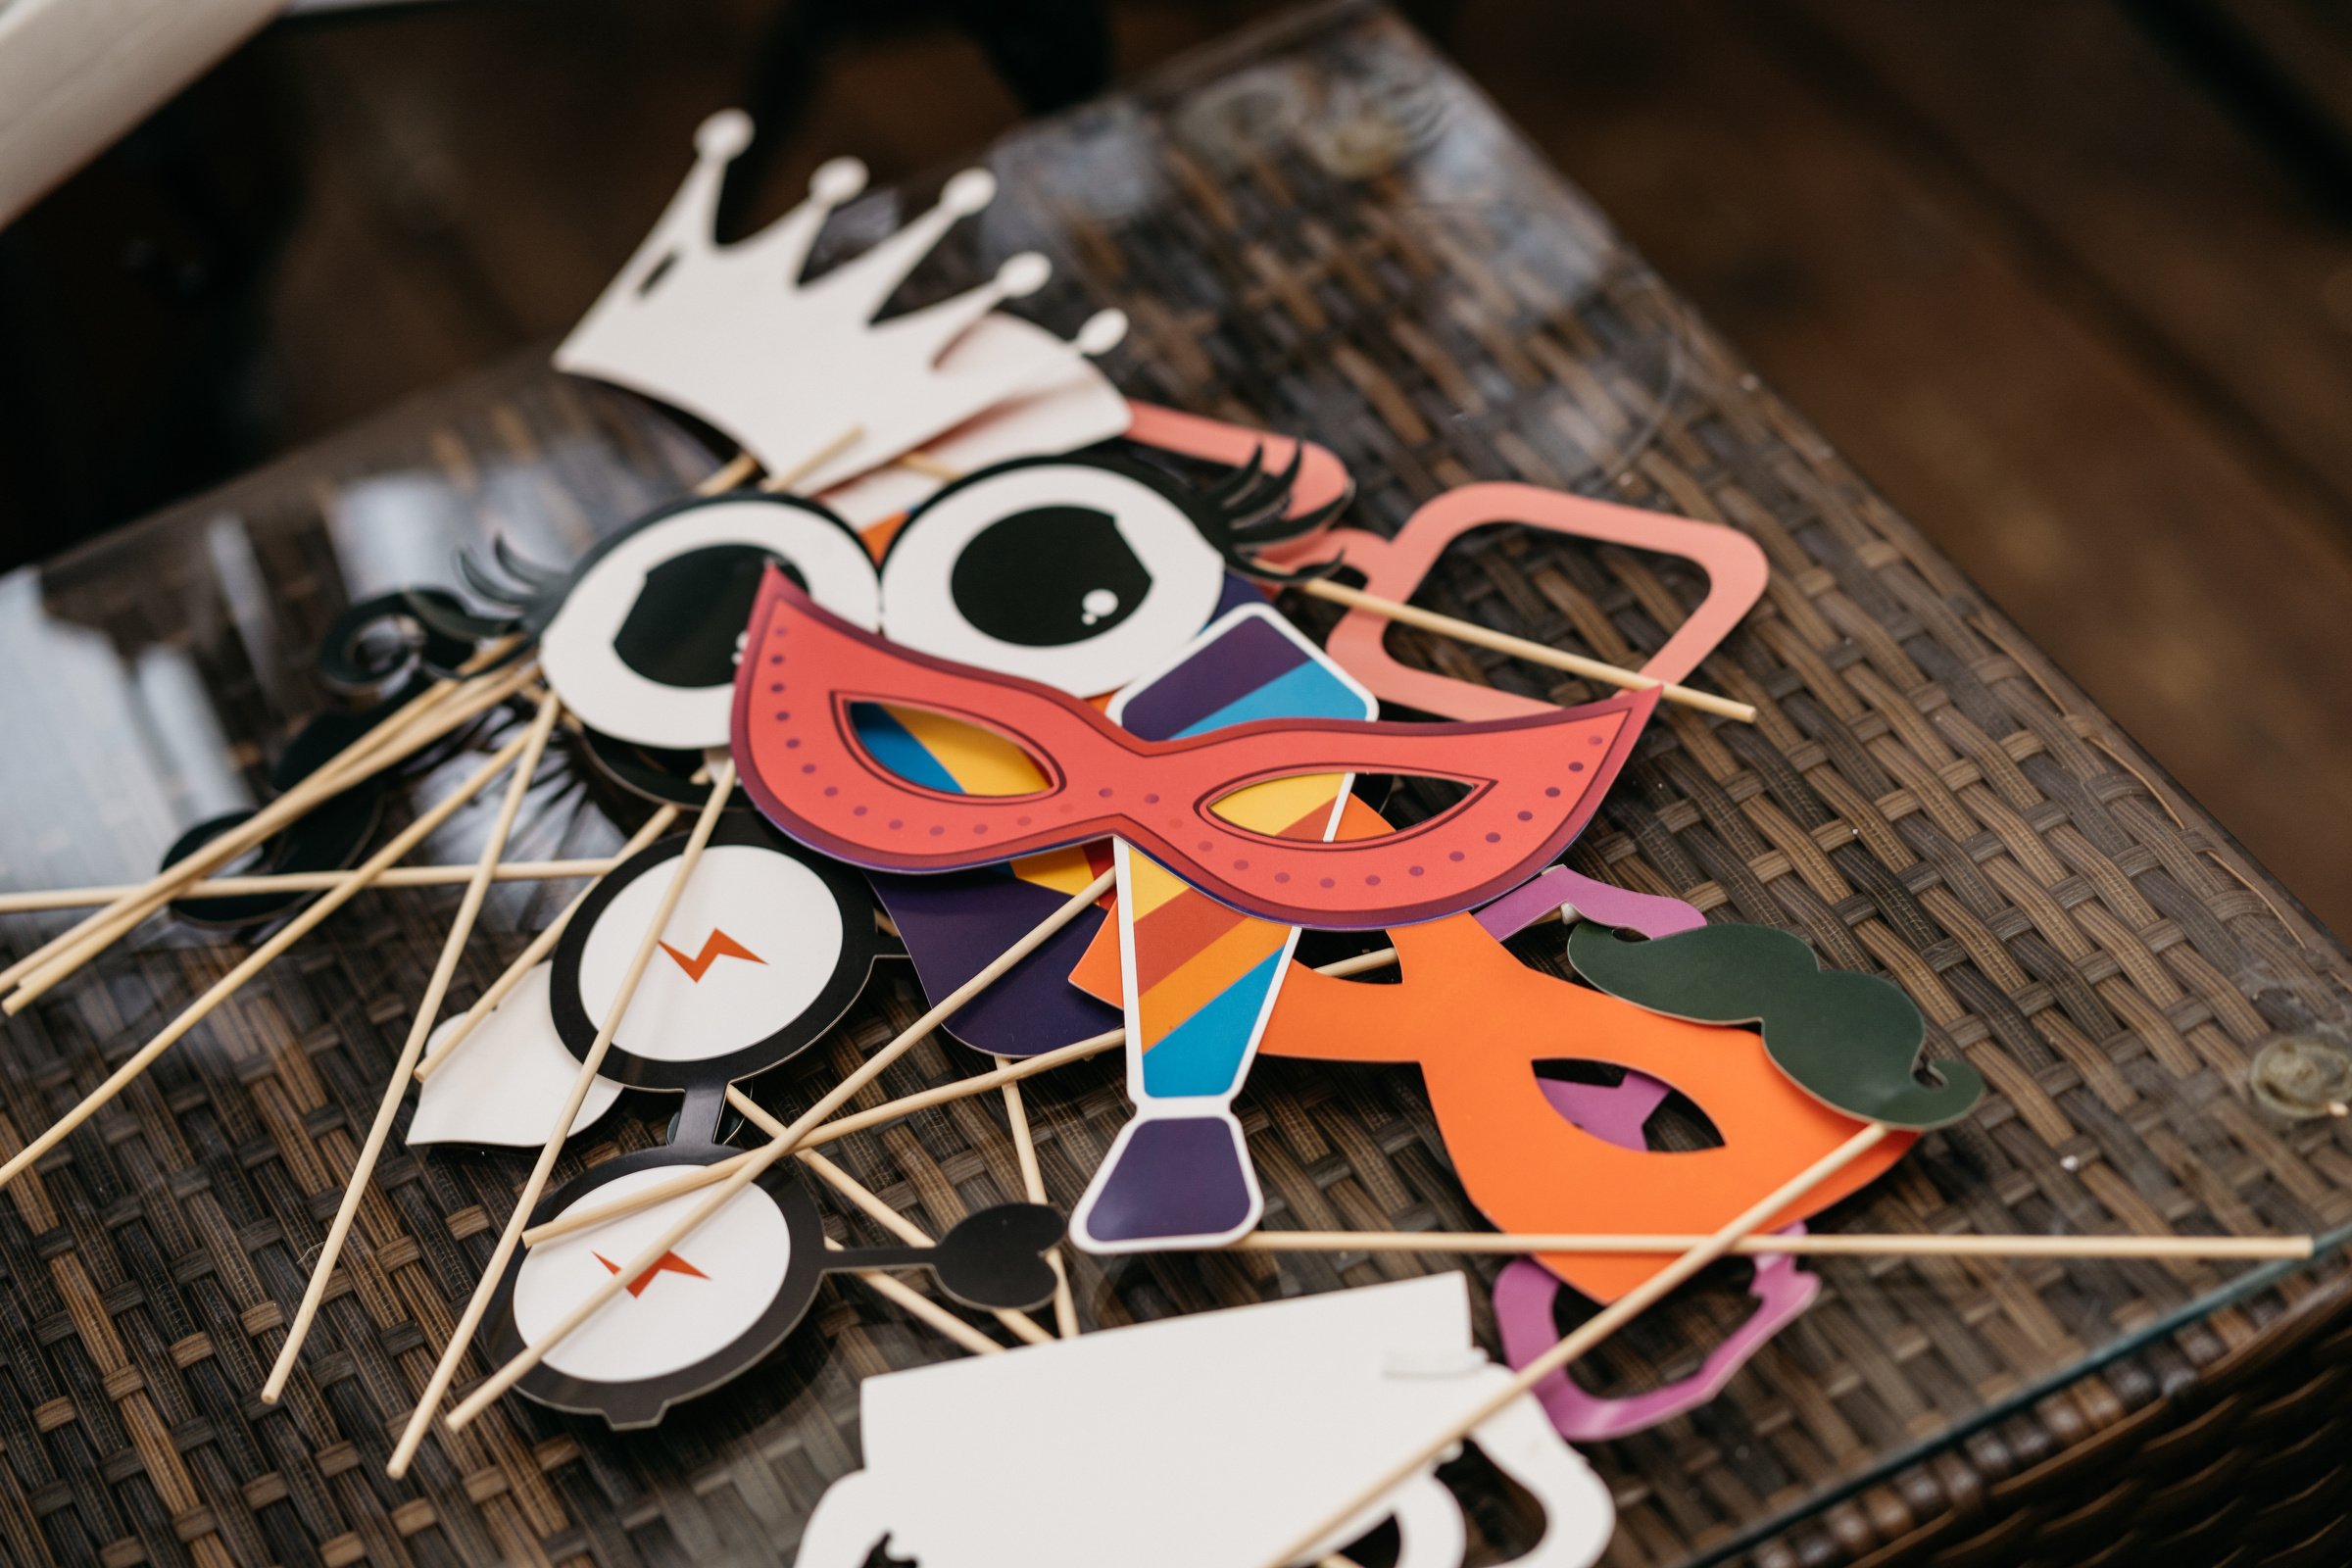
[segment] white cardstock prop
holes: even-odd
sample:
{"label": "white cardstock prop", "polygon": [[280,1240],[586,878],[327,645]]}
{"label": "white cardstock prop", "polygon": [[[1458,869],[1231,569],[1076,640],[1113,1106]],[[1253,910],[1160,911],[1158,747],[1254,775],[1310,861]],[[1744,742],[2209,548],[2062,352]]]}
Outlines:
{"label": "white cardstock prop", "polygon": [[[584,564],[541,637],[539,655],[546,677],[569,710],[596,730],[642,746],[697,751],[727,744],[734,695],[734,668],[712,662],[710,684],[680,686],[652,678],[624,660],[615,641],[620,627],[638,612],[656,570],[687,559],[749,549],[787,562],[817,604],[868,630],[879,625],[878,588],[873,563],[857,535],[818,510],[779,497],[746,497],[694,502],[632,530]],[[698,634],[693,617],[710,612],[707,602],[660,605],[658,612],[675,618],[680,638]]]}
{"label": "white cardstock prop", "polygon": [[[886,1536],[891,1556],[944,1568],[1220,1568],[1260,1562],[1346,1502],[1372,1476],[1509,1380],[1474,1347],[1465,1278],[1452,1274],[1168,1319],[864,1380],[861,1388],[863,1469],[839,1478],[820,1500],[802,1541],[796,1568],[859,1568]],[[1607,1488],[1552,1431],[1536,1401],[1523,1396],[1474,1432],[1480,1450],[1539,1500],[1547,1528],[1519,1568],[1588,1568],[1605,1548],[1615,1518]],[[1398,1568],[1458,1568],[1465,1551],[1465,1522],[1453,1493],[1425,1469],[1300,1560],[1309,1563],[1394,1516],[1403,1539]]]}
{"label": "white cardstock prop", "polygon": [[[829,212],[863,191],[867,172],[856,160],[832,160],[814,172],[808,199],[760,233],[722,249],[711,224],[727,164],[751,142],[750,118],[732,111],[712,116],[697,130],[697,163],[641,247],[555,354],[558,368],[633,388],[700,417],[730,435],[772,472],[796,474],[795,489],[814,495],[909,452],[1006,401],[1071,381],[1125,335],[1125,318],[1113,310],[1097,314],[1068,342],[1015,318],[998,318],[988,339],[951,356],[949,349],[1001,303],[1036,292],[1051,276],[1051,264],[1033,252],[1010,257],[990,282],[932,306],[877,322],[873,318],[956,221],[986,207],[996,194],[995,176],[975,169],[951,178],[936,206],[856,259],[811,281],[803,272]],[[803,474],[810,460],[854,432],[855,439]]]}
{"label": "white cardstock prop", "polygon": [[[894,464],[875,468],[822,494],[818,499],[858,529],[916,508],[944,486],[943,474],[969,474],[1015,458],[1064,454],[1126,434],[1132,419],[1131,406],[1091,364],[1082,362],[1071,379],[997,407],[971,421],[930,441],[924,446],[925,466]],[[942,366],[950,371],[967,355],[995,355],[994,344],[1003,329],[1021,325],[1000,316],[983,317],[950,351]]]}
{"label": "white cardstock prop", "polygon": [[[435,1144],[539,1148],[545,1143],[554,1116],[569,1093],[579,1066],[558,1036],[550,1011],[550,964],[543,962],[532,969],[423,1085],[405,1140],[412,1147]],[[597,1121],[617,1101],[623,1086],[599,1076],[567,1130],[574,1135]],[[435,1030],[428,1050],[461,1021],[462,1014],[449,1017]]]}

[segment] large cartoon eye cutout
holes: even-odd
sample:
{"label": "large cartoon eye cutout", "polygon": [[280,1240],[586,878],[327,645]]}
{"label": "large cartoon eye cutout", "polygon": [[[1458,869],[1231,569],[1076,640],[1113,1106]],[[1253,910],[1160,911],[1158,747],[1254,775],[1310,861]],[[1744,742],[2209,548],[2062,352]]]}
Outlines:
{"label": "large cartoon eye cutout", "polygon": [[871,560],[854,531],[821,507],[782,495],[733,495],[694,502],[660,514],[605,542],[584,559],[553,600],[540,639],[540,657],[550,684],[587,726],[628,742],[659,748],[699,749],[725,744],[737,651],[765,564],[774,561],[818,602],[853,623],[870,628],[878,623],[878,601]]}
{"label": "large cartoon eye cutout", "polygon": [[[810,1044],[840,1018],[864,985],[879,949],[872,893],[858,873],[801,849],[746,810],[724,814],[665,928],[603,1066],[604,1074],[627,1086],[686,1093],[678,1139],[684,1143],[714,1135],[727,1086],[773,1067]],[[689,835],[681,833],[657,842],[616,867],[594,887],[555,948],[551,1004],[558,1033],[573,1055],[586,1058],[638,943],[652,920]]]}
{"label": "large cartoon eye cutout", "polygon": [[[1042,1254],[1062,1240],[1061,1216],[1038,1204],[1003,1204],[970,1214],[935,1246],[829,1249],[815,1204],[789,1162],[771,1169],[729,1200],[577,1331],[564,1338],[517,1387],[528,1397],[562,1410],[601,1416],[620,1430],[654,1425],[673,1404],[715,1388],[764,1359],[804,1318],[826,1272],[926,1267],[950,1296],[970,1306],[1021,1311],[1050,1300],[1055,1280]],[[509,1262],[482,1329],[495,1361],[503,1362],[547,1336],[554,1325],[707,1195],[691,1192],[528,1249]],[[672,1145],[608,1160],[544,1200],[530,1217],[535,1227],[577,1209],[597,1208],[739,1152],[722,1147]]]}
{"label": "large cartoon eye cutout", "polygon": [[1290,501],[1303,452],[1295,448],[1286,468],[1270,471],[1260,453],[1211,484],[1196,486],[1137,463],[1102,455],[1017,460],[966,477],[935,494],[892,538],[881,566],[882,629],[893,641],[921,653],[1049,685],[1076,696],[1098,696],[1159,666],[1219,612],[1229,572],[1264,575],[1255,553],[1322,526],[1327,514],[1296,514]]}
{"label": "large cartoon eye cutout", "polygon": [[[1272,554],[1284,565],[1340,564],[1363,574],[1366,593],[1400,602],[1409,601],[1446,551],[1472,529],[1517,523],[1572,537],[1681,557],[1701,566],[1709,579],[1706,596],[1641,669],[1664,682],[1683,682],[1758,601],[1766,585],[1769,564],[1755,541],[1730,527],[1611,505],[1525,484],[1494,482],[1470,485],[1441,495],[1416,511],[1393,539],[1356,529],[1335,529]],[[1336,625],[1326,643],[1332,657],[1384,701],[1442,717],[1470,720],[1522,716],[1548,710],[1548,703],[1403,665],[1386,648],[1391,621],[1368,611],[1351,609]]]}
{"label": "large cartoon eye cutout", "polygon": [[1227,565],[1204,534],[1198,510],[1174,483],[1140,467],[1109,460],[1065,458],[1015,462],[974,474],[940,491],[895,535],[881,565],[882,630],[902,646],[1085,696],[1115,688],[1198,633],[1215,612]]}

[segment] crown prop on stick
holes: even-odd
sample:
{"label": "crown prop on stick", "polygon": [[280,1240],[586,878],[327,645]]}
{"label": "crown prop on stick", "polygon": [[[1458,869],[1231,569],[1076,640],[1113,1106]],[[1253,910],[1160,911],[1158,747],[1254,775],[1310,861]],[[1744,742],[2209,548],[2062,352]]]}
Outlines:
{"label": "crown prop on stick", "polygon": [[1027,321],[994,313],[1002,302],[1033,293],[1051,277],[1051,264],[1036,252],[1014,255],[986,283],[934,305],[878,321],[873,318],[954,223],[994,199],[996,178],[984,170],[968,170],[949,180],[936,206],[853,260],[810,281],[803,278],[809,252],[830,212],[863,191],[867,172],[855,159],[832,160],[815,170],[807,200],[762,232],[721,248],[711,226],[726,166],[751,140],[750,118],[729,110],[707,119],[696,134],[698,161],[646,240],[554,356],[559,368],[627,386],[683,410],[727,432],[773,473],[798,473],[795,487],[812,494],[875,468],[1006,402],[1101,375],[1088,362],[1122,340],[1127,319],[1114,309],[1096,314],[1068,342]]}

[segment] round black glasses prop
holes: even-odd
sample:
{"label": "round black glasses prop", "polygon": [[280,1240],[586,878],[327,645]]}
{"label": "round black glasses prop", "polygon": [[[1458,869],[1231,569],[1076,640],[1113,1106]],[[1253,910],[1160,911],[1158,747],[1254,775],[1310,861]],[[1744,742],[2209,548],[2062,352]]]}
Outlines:
{"label": "round black glasses prop", "polygon": [[[1004,1204],[971,1214],[934,1246],[828,1250],[814,1201],[797,1172],[785,1161],[763,1173],[550,1351],[516,1386],[527,1397],[561,1410],[602,1416],[615,1429],[653,1426],[674,1404],[714,1389],[764,1359],[805,1316],[825,1272],[930,1267],[948,1294],[971,1307],[1010,1310],[1039,1306],[1051,1298],[1056,1281],[1043,1254],[1064,1236],[1061,1215],[1036,1204]],[[536,1341],[706,1197],[700,1190],[535,1247],[510,1260],[482,1329],[494,1363],[503,1363]],[[542,1200],[531,1216],[532,1225],[546,1224],[578,1206],[596,1208],[739,1152],[706,1145],[647,1150],[605,1162]]]}
{"label": "round black glasses prop", "polygon": [[[630,1087],[684,1093],[678,1138],[689,1145],[714,1137],[727,1086],[774,1067],[815,1041],[842,1016],[862,989],[880,950],[872,894],[862,876],[783,837],[752,811],[724,812],[662,935],[600,1070]],[[598,881],[555,948],[551,1005],[558,1034],[575,1057],[585,1059],[690,835],[681,833],[655,842]]]}

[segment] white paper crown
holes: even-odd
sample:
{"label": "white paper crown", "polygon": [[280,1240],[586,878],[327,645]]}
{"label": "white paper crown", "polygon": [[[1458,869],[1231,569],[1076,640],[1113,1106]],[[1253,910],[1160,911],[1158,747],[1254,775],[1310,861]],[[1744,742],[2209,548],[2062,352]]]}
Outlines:
{"label": "white paper crown", "polygon": [[793,476],[793,488],[811,494],[873,468],[1003,404],[1081,377],[1102,380],[1088,360],[1118,344],[1127,325],[1120,312],[1099,312],[1069,342],[1017,318],[992,314],[1000,303],[1035,292],[1052,274],[1044,256],[1025,252],[1004,262],[991,281],[941,303],[876,322],[874,316],[954,223],[994,199],[996,178],[980,169],[951,178],[933,209],[813,282],[802,281],[808,254],[830,212],[863,191],[867,172],[854,159],[828,161],[812,174],[808,198],[762,232],[723,249],[714,242],[712,220],[726,166],[752,139],[750,118],[730,110],[708,118],[696,134],[698,162],[637,252],[555,354],[559,368],[622,384],[692,414],[732,436],[773,474]]}

